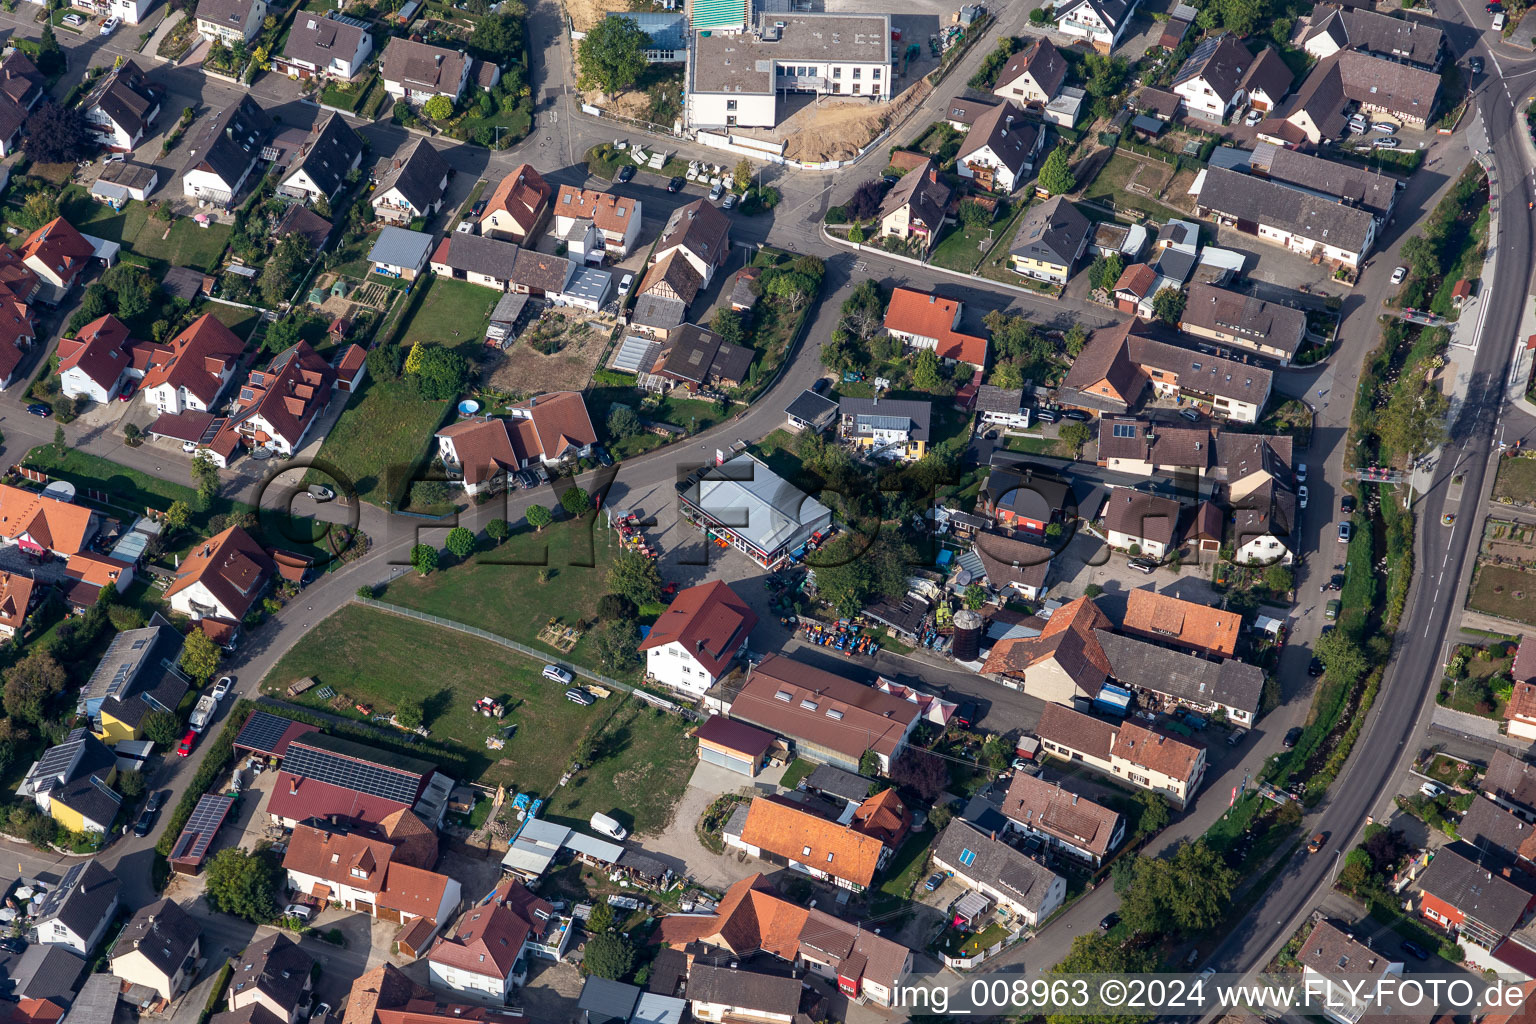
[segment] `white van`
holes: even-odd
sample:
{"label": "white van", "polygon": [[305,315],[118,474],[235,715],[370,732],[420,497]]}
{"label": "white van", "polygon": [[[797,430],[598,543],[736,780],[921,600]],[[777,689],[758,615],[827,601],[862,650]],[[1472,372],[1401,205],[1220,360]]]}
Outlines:
{"label": "white van", "polygon": [[568,686],[572,683],[573,677],[570,672],[556,665],[546,664],[541,672],[544,679]]}
{"label": "white van", "polygon": [[1492,31],[1502,31],[1506,20],[1506,16],[1502,11],[1495,14],[1492,20]]}
{"label": "white van", "polygon": [[593,829],[617,841],[623,841],[627,836],[627,831],[613,818],[599,812],[593,814],[590,820],[590,824]]}

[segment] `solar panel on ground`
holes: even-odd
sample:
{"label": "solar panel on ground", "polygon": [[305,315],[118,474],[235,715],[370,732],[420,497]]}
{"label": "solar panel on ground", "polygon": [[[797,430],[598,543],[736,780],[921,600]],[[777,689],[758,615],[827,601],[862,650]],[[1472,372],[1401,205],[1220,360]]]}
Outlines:
{"label": "solar panel on ground", "polygon": [[251,715],[235,740],[236,747],[263,752],[271,752],[275,750],[284,733],[293,722],[289,719],[263,711],[255,711]]}

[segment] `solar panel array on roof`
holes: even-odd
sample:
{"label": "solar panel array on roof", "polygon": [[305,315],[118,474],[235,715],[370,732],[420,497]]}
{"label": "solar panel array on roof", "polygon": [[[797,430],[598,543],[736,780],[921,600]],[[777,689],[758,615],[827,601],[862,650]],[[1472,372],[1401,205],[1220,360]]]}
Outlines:
{"label": "solar panel array on roof", "polygon": [[196,806],[174,848],[170,859],[174,861],[181,860],[200,863],[206,855],[213,840],[235,802],[233,797],[225,795],[203,794]]}
{"label": "solar panel array on roof", "polygon": [[39,777],[55,776],[67,770],[81,744],[82,740],[75,737],[73,733],[65,743],[48,749],[38,763],[35,775]]}
{"label": "solar panel array on roof", "polygon": [[237,747],[266,752],[275,750],[284,733],[293,722],[289,719],[262,711],[254,711],[240,731],[233,745]]}
{"label": "solar panel array on roof", "polygon": [[856,419],[856,425],[861,430],[909,431],[913,423],[909,417],[879,415],[858,415]]}
{"label": "solar panel array on roof", "polygon": [[[292,774],[404,804],[414,803],[423,778],[434,770],[432,765],[415,759],[394,756],[326,734],[312,734],[290,745],[283,767]],[[396,761],[393,765],[380,763],[385,757]]]}

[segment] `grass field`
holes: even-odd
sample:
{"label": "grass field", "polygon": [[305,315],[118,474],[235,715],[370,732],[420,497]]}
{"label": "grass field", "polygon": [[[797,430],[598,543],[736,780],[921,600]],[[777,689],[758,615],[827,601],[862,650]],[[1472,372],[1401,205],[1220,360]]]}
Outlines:
{"label": "grass field", "polygon": [[[615,551],[615,533],[599,525],[597,515],[582,520],[557,523],[538,533],[526,528],[499,546],[485,547],[465,563],[442,569],[424,578],[411,573],[390,583],[380,600],[462,622],[541,649],[537,634],[552,617],[569,625],[595,617],[597,601],[606,591],[607,566]],[[589,637],[583,637],[563,660],[595,665]],[[552,575],[546,584],[537,583],[538,572],[546,566]]]}
{"label": "grass field", "polygon": [[1476,576],[1467,600],[1467,607],[1503,618],[1536,625],[1536,574],[1511,567],[1485,564],[1477,566]]}
{"label": "grass field", "polygon": [[[1130,208],[1140,210],[1160,220],[1178,211],[1154,198],[1173,176],[1175,168],[1152,159],[1143,159],[1118,151],[1101,169],[1092,183],[1083,190],[1084,198],[1113,204],[1116,209]],[[1151,194],[1130,190],[1126,186],[1133,181],[1150,189]]]}
{"label": "grass field", "polygon": [[187,217],[177,218],[170,226],[170,234],[166,237],[167,222],[149,218],[146,203],[131,200],[120,212],[92,200],[83,190],[71,186],[61,200],[61,213],[83,232],[117,242],[146,259],[208,271],[215,269],[228,243],[232,230],[229,224],[214,224],[204,229]]}
{"label": "grass field", "polygon": [[931,254],[930,262],[937,266],[964,273],[972,273],[982,259],[991,236],[991,229],[987,227],[972,228],[958,223],[938,244]]}
{"label": "grass field", "polygon": [[428,289],[399,343],[407,348],[421,341],[429,341],[450,347],[477,346],[481,343],[490,315],[500,295],[493,290],[461,281],[434,277],[425,285]]}
{"label": "grass field", "polygon": [[[32,448],[22,459],[24,465],[47,472],[52,477],[69,481],[82,490],[89,489],[107,492],[113,502],[138,512],[148,509],[165,510],[174,502],[180,500],[191,504],[196,498],[195,488],[190,484],[182,485],[156,478],[91,454],[69,448],[58,452],[51,443]],[[213,503],[208,515],[250,510],[250,506],[240,505],[221,497]]]}
{"label": "grass field", "polygon": [[[421,700],[432,737],[464,747],[474,779],[547,795],[554,789],[581,739],[611,714],[611,702],[600,701],[585,709],[564,699],[562,687],[540,680],[538,664],[472,636],[354,604],[343,608],[309,631],[277,664],[262,684],[263,692],[278,694],[294,680],[310,675],[349,699],[339,710],[317,697],[318,686],[294,700],[317,709],[360,720],[364,717],[352,708],[354,701],[372,705],[376,713],[393,711],[402,700]],[[473,702],[483,696],[501,697],[510,709],[501,721],[473,713]],[[486,749],[485,739],[510,724],[517,728],[500,752]]]}
{"label": "grass field", "polygon": [[1494,500],[1510,500],[1516,502],[1536,502],[1536,458],[1504,457],[1499,460],[1495,484],[1492,494]]}
{"label": "grass field", "polygon": [[[594,812],[607,813],[633,832],[656,831],[668,825],[675,806],[696,764],[696,754],[686,735],[691,725],[679,716],[670,715],[631,697],[618,707],[598,735],[595,763],[553,793],[543,817],[584,828]],[[617,695],[597,704],[600,708],[621,698]]]}

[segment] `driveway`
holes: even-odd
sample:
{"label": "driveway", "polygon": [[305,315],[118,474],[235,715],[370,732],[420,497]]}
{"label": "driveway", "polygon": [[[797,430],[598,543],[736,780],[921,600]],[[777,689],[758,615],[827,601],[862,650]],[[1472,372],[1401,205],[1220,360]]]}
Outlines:
{"label": "driveway", "polygon": [[645,852],[662,858],[678,874],[706,887],[723,889],[759,871],[756,861],[744,863],[735,857],[739,851],[717,854],[704,847],[693,828],[712,802],[721,795],[736,793],[767,795],[779,792],[778,782],[785,768],[768,768],[752,780],[721,767],[701,762],[696,768],[677,807],[671,824],[662,831],[635,837]]}
{"label": "driveway", "polygon": [[1095,536],[1080,532],[1066,547],[1064,556],[1053,560],[1050,596],[1065,601],[1081,596],[1090,584],[1099,586],[1104,593],[1095,601],[1117,622],[1123,616],[1128,592],[1137,589],[1148,589],[1204,605],[1219,606],[1221,602],[1212,585],[1209,569],[1189,561],[1177,569],[1165,564],[1148,575],[1130,567],[1127,554],[1108,550]]}

